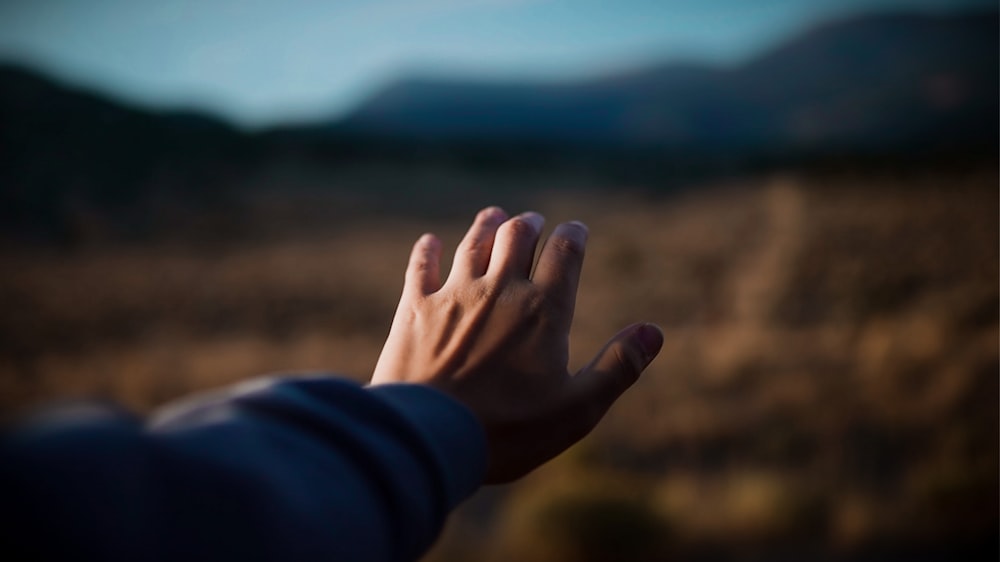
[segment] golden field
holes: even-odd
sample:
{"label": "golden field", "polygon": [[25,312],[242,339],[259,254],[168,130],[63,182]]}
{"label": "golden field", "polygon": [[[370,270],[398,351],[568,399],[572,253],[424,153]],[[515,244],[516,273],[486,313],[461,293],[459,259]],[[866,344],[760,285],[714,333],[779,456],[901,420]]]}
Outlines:
{"label": "golden field", "polygon": [[363,381],[372,370],[395,306],[410,245],[424,231],[436,232],[453,248],[476,208],[493,203],[530,206],[546,215],[549,228],[564,220],[585,220],[591,232],[571,343],[571,367],[580,367],[617,328],[634,321],[653,321],[665,328],[666,344],[660,357],[586,441],[516,484],[485,489],[460,508],[427,560],[734,560],[935,558],[947,552],[996,558],[998,519],[998,442],[1000,263],[997,176],[987,172],[919,177],[777,175],[708,185],[657,197],[626,189],[548,192],[463,202],[435,219],[379,215],[308,229],[266,227],[248,240],[207,243],[88,244],[72,250],[7,247],[0,258],[0,408],[8,419],[42,401],[85,396],[113,399],[141,413],[185,394],[266,373],[311,370],[334,371]]}

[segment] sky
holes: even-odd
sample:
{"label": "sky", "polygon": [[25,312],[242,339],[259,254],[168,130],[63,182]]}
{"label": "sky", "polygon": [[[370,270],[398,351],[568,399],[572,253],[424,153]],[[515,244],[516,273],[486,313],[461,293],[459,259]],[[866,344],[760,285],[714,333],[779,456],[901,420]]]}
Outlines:
{"label": "sky", "polygon": [[966,6],[996,7],[993,0],[309,0],[0,0],[0,60],[30,66],[64,81],[88,87],[132,103],[159,108],[195,109],[212,112],[246,128],[335,117],[351,110],[380,88],[399,77],[431,75],[496,80],[568,80],[673,60],[702,61],[714,64],[738,64],[818,22],[857,13],[901,9],[939,12]]}

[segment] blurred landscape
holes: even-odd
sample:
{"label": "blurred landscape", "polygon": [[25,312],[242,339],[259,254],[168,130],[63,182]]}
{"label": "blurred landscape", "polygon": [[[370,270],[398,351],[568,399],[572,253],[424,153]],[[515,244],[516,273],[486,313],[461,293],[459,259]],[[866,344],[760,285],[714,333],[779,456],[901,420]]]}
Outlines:
{"label": "blurred landscape", "polygon": [[333,371],[363,381],[371,372],[392,318],[410,245],[423,232],[434,231],[453,249],[476,210],[489,204],[544,213],[550,229],[561,221],[582,219],[592,230],[572,336],[571,368],[579,368],[619,328],[638,319],[658,322],[667,334],[662,355],[586,441],[516,484],[484,489],[458,510],[427,560],[997,560],[1000,541],[1000,69],[998,11],[941,15],[891,13],[842,19],[803,30],[760,56],[731,67],[674,62],[586,80],[554,83],[497,82],[418,76],[398,80],[341,119],[248,131],[196,111],[166,112],[131,106],[13,64],[0,69],[0,411],[5,422],[45,401],[91,397],[115,400],[140,413],[189,393],[272,372]]}

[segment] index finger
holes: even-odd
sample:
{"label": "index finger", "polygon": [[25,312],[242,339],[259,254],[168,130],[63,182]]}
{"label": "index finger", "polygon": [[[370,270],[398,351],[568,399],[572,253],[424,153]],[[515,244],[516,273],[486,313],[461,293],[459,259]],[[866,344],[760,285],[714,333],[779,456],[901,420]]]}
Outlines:
{"label": "index finger", "polygon": [[572,310],[575,303],[588,233],[587,227],[582,222],[575,221],[558,225],[546,241],[541,252],[532,280],[552,298]]}

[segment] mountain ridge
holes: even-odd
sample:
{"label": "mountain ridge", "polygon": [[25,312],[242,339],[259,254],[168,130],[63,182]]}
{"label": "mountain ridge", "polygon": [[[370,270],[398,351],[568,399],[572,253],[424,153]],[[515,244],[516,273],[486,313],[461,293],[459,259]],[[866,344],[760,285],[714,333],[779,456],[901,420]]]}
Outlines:
{"label": "mountain ridge", "polygon": [[155,111],[118,101],[17,66],[0,65],[0,235],[73,238],[77,224],[102,223],[133,236],[205,208],[225,216],[253,191],[286,195],[295,189],[347,193],[379,202],[384,193],[406,194],[418,169],[443,179],[474,174],[494,178],[547,173],[548,180],[572,174],[663,189],[695,178],[799,166],[837,159],[868,165],[889,162],[907,167],[933,162],[986,162],[995,167],[998,139],[998,11],[958,16],[858,18],[814,28],[744,64],[712,68],[694,65],[651,65],[646,69],[563,84],[491,84],[421,79],[387,89],[346,119],[248,132],[210,114],[193,111]]}
{"label": "mountain ridge", "polygon": [[[998,11],[976,11],[951,15],[891,13],[849,18],[816,26],[742,64],[730,67],[683,63],[652,66],[648,69],[572,82],[497,82],[418,78],[401,80],[377,93],[346,118],[329,124],[332,131],[420,140],[521,139],[646,144],[754,145],[762,142],[789,145],[816,143],[878,145],[918,141],[917,135],[944,135],[950,141],[966,134],[981,142],[992,141],[991,130],[970,127],[968,113],[995,115]],[[944,120],[963,120],[961,131],[950,130]],[[888,119],[885,110],[900,100],[905,104]]]}

